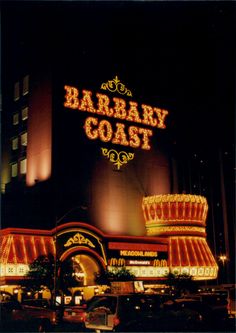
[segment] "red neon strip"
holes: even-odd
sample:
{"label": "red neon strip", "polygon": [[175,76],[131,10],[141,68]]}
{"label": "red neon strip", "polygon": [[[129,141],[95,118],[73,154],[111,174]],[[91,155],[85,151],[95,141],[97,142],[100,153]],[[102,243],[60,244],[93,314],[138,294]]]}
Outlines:
{"label": "red neon strip", "polygon": [[7,242],[7,237],[5,236],[3,237],[1,237],[0,240],[1,244],[0,242],[0,261],[1,263],[5,263],[4,259],[6,250]]}
{"label": "red neon strip", "polygon": [[32,250],[31,237],[29,236],[25,237],[24,238],[26,252],[27,260],[29,263],[33,262],[34,258],[34,254]]}
{"label": "red neon strip", "polygon": [[209,266],[217,266],[214,258],[212,254],[208,244],[207,244],[206,240],[203,240],[202,243],[203,247],[204,245],[206,255],[208,259],[209,263]]}
{"label": "red neon strip", "polygon": [[201,249],[199,247],[199,240],[197,239],[193,239],[192,241],[195,253],[196,253],[197,261],[198,259],[199,266],[204,266],[205,262],[204,264],[204,260],[201,253]]}
{"label": "red neon strip", "polygon": [[17,264],[21,264],[25,263],[24,256],[24,252],[23,245],[21,239],[17,236],[13,238],[14,246],[15,244],[16,256],[16,260]]}
{"label": "red neon strip", "polygon": [[124,250],[128,250],[153,251],[167,251],[167,245],[157,244],[153,244],[135,243],[130,243],[114,242],[110,242],[108,243],[108,247],[109,249]]}
{"label": "red neon strip", "polygon": [[174,266],[180,266],[181,262],[180,264],[179,255],[177,239],[175,238],[171,238],[171,253],[172,263],[170,263],[170,266],[176,267]]}
{"label": "red neon strip", "polygon": [[203,243],[203,240],[199,240],[199,245],[201,252],[204,262],[204,266],[211,266],[210,263],[208,256],[206,255],[206,251],[205,247]]}
{"label": "red neon strip", "polygon": [[181,266],[188,266],[189,264],[186,251],[184,242],[183,238],[180,238],[178,239],[179,243],[180,254],[181,262]]}
{"label": "red neon strip", "polygon": [[43,255],[44,254],[42,242],[41,243],[40,238],[43,236],[37,236],[39,237],[35,237],[35,245],[37,256],[38,257],[39,255]]}
{"label": "red neon strip", "polygon": [[45,237],[45,245],[47,254],[49,254],[49,253],[53,255],[54,255],[54,251],[55,253],[54,249],[53,242],[52,238],[48,237]]}
{"label": "red neon strip", "polygon": [[195,255],[191,241],[191,239],[186,238],[186,245],[189,257],[190,265],[191,266],[198,266],[198,261],[196,259],[196,255]]}
{"label": "red neon strip", "polygon": [[8,254],[7,263],[14,263],[14,258],[13,243],[13,239],[10,244],[9,253]]}

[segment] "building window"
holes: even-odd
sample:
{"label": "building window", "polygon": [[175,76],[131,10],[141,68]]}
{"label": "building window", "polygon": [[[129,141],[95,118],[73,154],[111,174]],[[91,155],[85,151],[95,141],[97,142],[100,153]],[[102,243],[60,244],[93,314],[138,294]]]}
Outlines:
{"label": "building window", "polygon": [[13,163],[11,166],[11,176],[13,177],[17,177],[18,172],[17,167],[17,163]]}
{"label": "building window", "polygon": [[12,139],[12,150],[17,150],[18,148],[18,137],[16,137]]}
{"label": "building window", "polygon": [[28,117],[28,107],[24,107],[22,110],[21,114],[22,118],[22,120],[26,120]]}
{"label": "building window", "polygon": [[18,266],[17,269],[17,275],[20,275],[21,276],[25,274],[26,272],[25,267],[23,266]]}
{"label": "building window", "polygon": [[21,135],[21,146],[27,146],[27,132],[26,132],[22,134]]}
{"label": "building window", "polygon": [[24,159],[20,161],[20,173],[22,174],[26,174],[27,166],[27,159]]}
{"label": "building window", "polygon": [[16,112],[13,116],[13,125],[15,125],[19,124],[19,114],[17,113]]}
{"label": "building window", "polygon": [[23,95],[25,95],[29,93],[29,75],[26,75],[23,79]]}
{"label": "building window", "polygon": [[20,96],[20,86],[19,82],[16,82],[14,86],[14,101],[15,101],[19,100]]}

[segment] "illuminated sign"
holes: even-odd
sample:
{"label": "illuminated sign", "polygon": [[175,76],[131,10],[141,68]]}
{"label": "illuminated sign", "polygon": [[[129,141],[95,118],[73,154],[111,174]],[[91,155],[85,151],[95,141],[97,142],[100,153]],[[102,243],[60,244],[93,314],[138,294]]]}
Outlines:
{"label": "illuminated sign", "polygon": [[61,232],[57,234],[57,245],[58,243],[57,249],[59,257],[63,256],[66,252],[73,250],[78,250],[82,248],[84,249],[86,248],[90,250],[94,251],[102,258],[105,263],[107,262],[102,239],[99,237],[94,233],[84,229],[80,228],[74,228],[64,231],[64,230]]}
{"label": "illuminated sign", "polygon": [[121,250],[120,253],[121,256],[129,256],[133,257],[133,256],[150,257],[156,257],[158,256],[158,252],[154,251],[143,251],[127,250]]}
{"label": "illuminated sign", "polygon": [[[146,150],[151,150],[150,137],[154,134],[150,128],[141,127],[140,124],[154,128],[162,129],[166,128],[165,121],[168,111],[155,107],[144,104],[138,105],[138,103],[133,101],[129,101],[127,106],[125,99],[114,97],[111,100],[106,94],[96,93],[94,97],[92,92],[88,90],[83,90],[80,92],[76,87],[65,85],[64,87],[66,92],[64,106],[68,108],[92,114],[86,118],[83,128],[87,137],[92,140],[96,140],[98,139],[103,142],[121,145],[134,148],[140,148]],[[108,119],[101,119],[95,115],[116,119],[117,121],[114,126]],[[117,83],[116,88],[112,90],[113,85],[111,83],[108,90],[113,91],[117,91],[117,86],[121,83]],[[129,122],[133,122],[137,124],[137,126],[129,125],[128,126],[122,121]],[[119,90],[122,91],[126,91],[125,88]]]}
{"label": "illuminated sign", "polygon": [[128,260],[128,265],[150,265],[151,263],[151,261],[145,260]]}
{"label": "illuminated sign", "polygon": [[125,260],[124,258],[111,258],[108,262],[109,266],[144,266],[163,267],[167,267],[167,260],[165,259],[159,259],[149,260],[145,259],[140,260],[134,259]]}

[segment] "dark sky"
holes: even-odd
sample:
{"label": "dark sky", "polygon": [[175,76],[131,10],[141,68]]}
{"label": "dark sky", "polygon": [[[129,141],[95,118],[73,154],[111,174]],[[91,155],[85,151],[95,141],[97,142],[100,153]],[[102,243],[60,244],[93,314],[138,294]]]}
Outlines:
{"label": "dark sky", "polygon": [[235,2],[222,2],[218,1],[204,2],[188,2],[114,1],[85,1],[67,1],[18,2],[2,1],[2,53],[3,79],[14,71],[21,57],[27,57],[28,64],[39,64],[43,60],[50,65],[56,64],[58,70],[65,75],[72,70],[86,82],[94,82],[94,86],[117,75],[133,92],[134,100],[158,106],[169,110],[168,126],[174,134],[173,139],[181,142],[198,144],[208,148],[220,144],[234,142],[235,79]]}

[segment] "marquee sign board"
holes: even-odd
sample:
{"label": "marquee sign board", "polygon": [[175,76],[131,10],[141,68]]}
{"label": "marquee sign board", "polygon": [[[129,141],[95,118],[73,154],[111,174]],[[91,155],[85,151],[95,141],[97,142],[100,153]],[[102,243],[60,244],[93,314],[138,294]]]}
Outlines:
{"label": "marquee sign board", "polygon": [[[99,140],[103,143],[109,143],[113,145],[119,145],[136,149],[151,150],[151,138],[153,135],[153,129],[166,129],[165,121],[168,114],[167,110],[162,109],[145,104],[140,104],[135,101],[126,101],[125,99],[116,97],[110,98],[107,94],[101,93],[95,93],[86,89],[79,90],[77,87],[65,85],[65,98],[64,107],[88,114],[87,118],[85,119],[83,127],[86,137],[91,140]],[[123,151],[119,152],[112,148],[112,153],[107,149],[102,147],[102,153],[119,168],[133,158],[134,154]],[[132,93],[116,78],[101,85],[101,89],[108,90],[113,93],[117,93],[131,97]]]}

